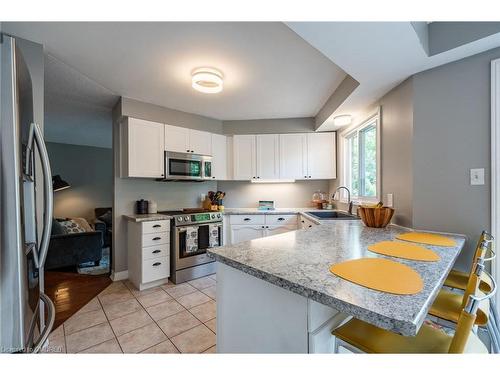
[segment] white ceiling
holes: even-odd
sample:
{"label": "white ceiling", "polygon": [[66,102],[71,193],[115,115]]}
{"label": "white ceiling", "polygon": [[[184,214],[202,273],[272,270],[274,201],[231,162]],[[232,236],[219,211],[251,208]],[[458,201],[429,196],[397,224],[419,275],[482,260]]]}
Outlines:
{"label": "white ceiling", "polygon": [[45,101],[44,136],[47,141],[53,142],[111,148],[112,144],[112,120],[111,111],[118,99],[116,95],[81,74],[74,69],[49,55],[45,55]]}
{"label": "white ceiling", "polygon": [[[95,23],[5,23],[1,26],[9,33],[44,44],[46,51],[57,59],[67,64],[115,94],[179,110],[224,120],[304,117],[314,116],[346,75],[339,67],[282,23],[220,23],[177,23],[173,22],[153,23]],[[214,66],[224,73],[224,92],[216,95],[200,94],[190,87],[190,74],[193,69],[202,66]]]}
{"label": "white ceiling", "polygon": [[427,56],[410,22],[293,22],[286,24],[305,40],[331,59],[347,73],[360,83],[356,89],[320,128],[320,130],[334,130],[333,117],[342,114],[350,114],[356,119],[361,120],[365,110],[390,90],[411,75],[449,62],[454,61],[500,46],[500,34],[493,35],[433,56]]}

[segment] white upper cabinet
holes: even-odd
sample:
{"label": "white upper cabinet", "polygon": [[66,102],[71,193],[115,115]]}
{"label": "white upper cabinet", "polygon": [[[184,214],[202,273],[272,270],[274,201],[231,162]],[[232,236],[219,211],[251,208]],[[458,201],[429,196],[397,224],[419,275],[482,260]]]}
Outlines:
{"label": "white upper cabinet", "polygon": [[164,157],[163,153],[164,147],[164,124],[132,118],[127,118],[122,129],[123,133],[122,140],[122,177],[142,177],[159,178],[163,176],[164,172]]}
{"label": "white upper cabinet", "polygon": [[256,135],[235,135],[233,138],[233,158],[234,180],[250,180],[256,178]]}
{"label": "white upper cabinet", "polygon": [[181,127],[173,126],[169,125],[165,125],[165,150],[173,152],[190,152],[189,137],[189,129]]}
{"label": "white upper cabinet", "polygon": [[223,135],[215,134],[211,134],[212,140],[212,175],[213,179],[218,180],[227,180],[228,176],[227,169],[228,171],[227,160],[227,137]]}
{"label": "white upper cabinet", "polygon": [[283,134],[279,136],[280,140],[280,148],[279,146],[280,154],[279,160],[280,170],[280,179],[307,179],[307,134]]}
{"label": "white upper cabinet", "polygon": [[336,162],[335,143],[336,141],[334,132],[322,132],[317,133],[307,133],[307,158],[308,170],[307,177],[310,179],[331,179],[336,178]]}
{"label": "white upper cabinet", "polygon": [[202,155],[212,155],[212,140],[211,133],[195,130],[189,129],[189,139],[190,149],[191,153]]}
{"label": "white upper cabinet", "polygon": [[211,133],[180,127],[169,125],[165,125],[165,150],[172,152],[181,152],[186,153],[186,152],[203,155],[212,155]]}
{"label": "white upper cabinet", "polygon": [[280,179],[279,158],[279,135],[274,135],[256,135],[256,179]]}

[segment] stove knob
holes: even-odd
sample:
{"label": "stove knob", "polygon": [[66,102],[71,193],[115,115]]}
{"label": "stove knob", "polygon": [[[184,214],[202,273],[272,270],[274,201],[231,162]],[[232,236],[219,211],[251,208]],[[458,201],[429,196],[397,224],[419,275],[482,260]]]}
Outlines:
{"label": "stove knob", "polygon": [[217,218],[221,218],[221,214],[219,214],[221,213],[217,214]]}
{"label": "stove knob", "polygon": [[212,214],[211,217],[213,220],[215,218],[215,214]]}
{"label": "stove knob", "polygon": [[182,217],[178,217],[177,220],[177,221],[182,222],[183,218]]}
{"label": "stove knob", "polygon": [[189,216],[186,216],[184,217],[185,221],[189,221],[190,220]]}

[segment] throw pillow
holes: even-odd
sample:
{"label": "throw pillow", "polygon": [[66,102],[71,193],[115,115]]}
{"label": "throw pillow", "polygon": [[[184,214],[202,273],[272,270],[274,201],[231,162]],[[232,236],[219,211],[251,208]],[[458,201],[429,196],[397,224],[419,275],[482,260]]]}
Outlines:
{"label": "throw pillow", "polygon": [[77,217],[79,218],[74,218],[70,219],[72,220],[86,232],[90,232],[94,231],[93,229],[85,218]]}
{"label": "throw pillow", "polygon": [[65,234],[67,233],[65,228],[57,219],[53,218],[52,223],[51,231],[51,235],[60,235]]}
{"label": "throw pillow", "polygon": [[71,219],[64,221],[60,222],[60,223],[65,229],[67,234],[74,233],[79,233],[86,232],[84,228],[83,228],[75,221]]}
{"label": "throw pillow", "polygon": [[105,223],[108,227],[112,226],[112,214],[111,210],[110,210],[105,213],[97,218],[99,220]]}

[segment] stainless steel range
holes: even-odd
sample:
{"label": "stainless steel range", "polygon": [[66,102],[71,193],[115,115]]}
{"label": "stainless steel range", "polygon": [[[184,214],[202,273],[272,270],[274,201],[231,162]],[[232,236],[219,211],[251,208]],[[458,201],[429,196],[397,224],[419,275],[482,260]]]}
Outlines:
{"label": "stainless steel range", "polygon": [[218,212],[197,212],[169,211],[163,211],[162,214],[173,216],[171,227],[171,280],[177,284],[211,274],[215,272],[215,262],[206,253],[207,249],[223,245],[223,223],[222,214]]}

